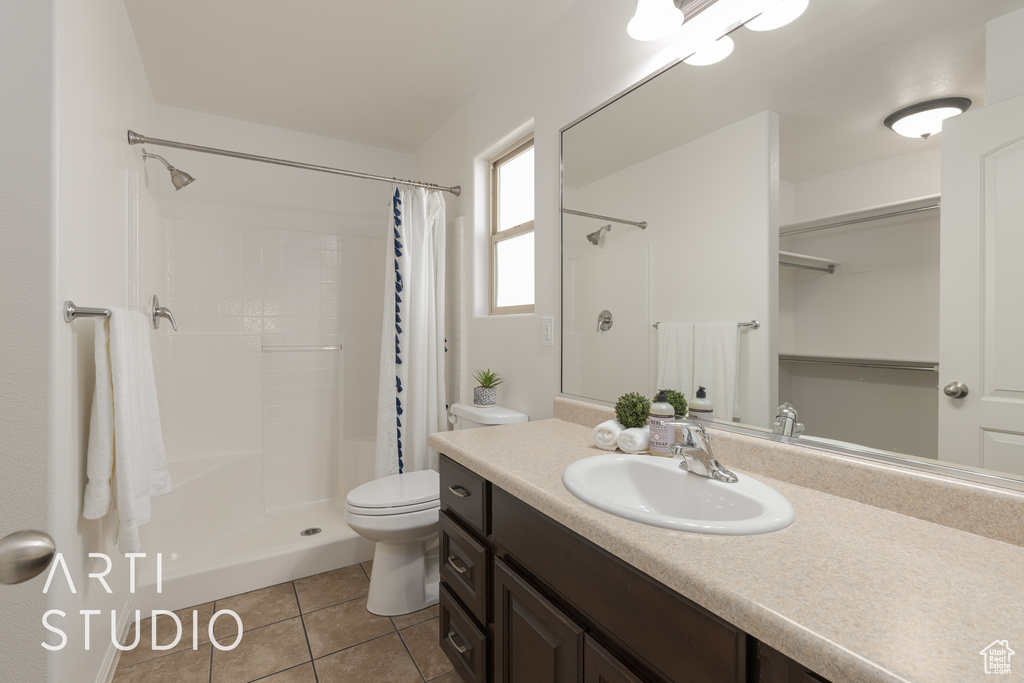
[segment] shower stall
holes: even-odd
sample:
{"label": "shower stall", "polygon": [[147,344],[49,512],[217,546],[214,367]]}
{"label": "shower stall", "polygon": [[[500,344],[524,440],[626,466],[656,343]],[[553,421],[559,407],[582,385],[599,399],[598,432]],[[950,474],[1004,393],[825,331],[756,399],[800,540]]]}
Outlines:
{"label": "shower stall", "polygon": [[[351,530],[343,520],[346,493],[375,477],[377,400],[384,305],[385,248],[389,246],[387,194],[343,187],[329,174],[392,182],[394,178],[148,137],[128,131],[128,142],[203,153],[186,157],[194,177],[151,152],[170,174],[173,192],[162,176],[129,188],[129,234],[135,233],[128,260],[137,264],[135,286],[153,287],[177,319],[179,331],[161,330],[154,338],[155,368],[164,439],[174,490],[154,500],[152,519],[139,530],[143,552],[162,555],[162,562],[143,562],[131,606],[136,609],[178,609],[371,559],[374,545]],[[263,127],[257,140],[296,145],[294,134]],[[352,149],[322,138],[307,140],[303,152],[322,154],[325,148]],[[459,188],[400,181],[459,194]],[[205,126],[222,124],[204,118]],[[180,124],[180,113],[168,119]]]}

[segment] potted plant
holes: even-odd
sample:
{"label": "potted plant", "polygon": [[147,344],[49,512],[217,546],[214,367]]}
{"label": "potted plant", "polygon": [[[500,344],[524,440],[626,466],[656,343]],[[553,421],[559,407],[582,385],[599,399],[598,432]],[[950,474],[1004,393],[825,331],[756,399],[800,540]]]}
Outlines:
{"label": "potted plant", "polygon": [[474,379],[478,382],[478,386],[474,388],[474,405],[482,407],[489,407],[495,405],[496,401],[496,387],[505,380],[499,374],[487,369],[485,370],[478,370],[473,374]]}

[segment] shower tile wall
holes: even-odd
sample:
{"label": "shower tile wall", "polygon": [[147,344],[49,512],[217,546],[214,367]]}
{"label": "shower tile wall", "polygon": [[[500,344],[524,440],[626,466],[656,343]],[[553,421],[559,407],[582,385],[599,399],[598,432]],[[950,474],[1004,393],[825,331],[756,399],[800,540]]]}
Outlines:
{"label": "shower tile wall", "polygon": [[[201,459],[263,452],[269,508],[333,496],[340,440],[370,435],[375,431],[377,376],[382,315],[383,239],[167,219],[167,304],[176,316],[179,332],[167,336],[160,398],[166,447],[172,470],[189,474]],[[262,352],[262,347],[339,345],[344,344],[344,351],[306,351]]]}

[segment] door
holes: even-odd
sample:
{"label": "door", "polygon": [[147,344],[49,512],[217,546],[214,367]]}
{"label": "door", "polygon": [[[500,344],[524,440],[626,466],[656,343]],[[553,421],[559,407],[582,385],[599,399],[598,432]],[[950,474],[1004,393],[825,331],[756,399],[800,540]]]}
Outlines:
{"label": "door", "polygon": [[940,308],[939,458],[946,461],[1024,475],[1024,96],[974,110],[946,122],[942,136],[942,186]]}

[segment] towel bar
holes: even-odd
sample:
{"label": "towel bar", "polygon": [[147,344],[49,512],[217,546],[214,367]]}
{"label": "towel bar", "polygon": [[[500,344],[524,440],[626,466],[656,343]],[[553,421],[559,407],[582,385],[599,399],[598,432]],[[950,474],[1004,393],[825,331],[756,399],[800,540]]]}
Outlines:
{"label": "towel bar", "polygon": [[63,307],[63,317],[65,322],[69,323],[73,320],[80,317],[110,317],[111,313],[109,309],[103,308],[93,308],[76,306],[71,300],[65,300]]}
{"label": "towel bar", "polygon": [[[755,319],[748,322],[741,322],[737,323],[737,327],[748,327],[756,330],[760,328],[760,322]],[[655,322],[652,326],[653,328],[658,329],[660,324],[660,320],[659,322]]]}

